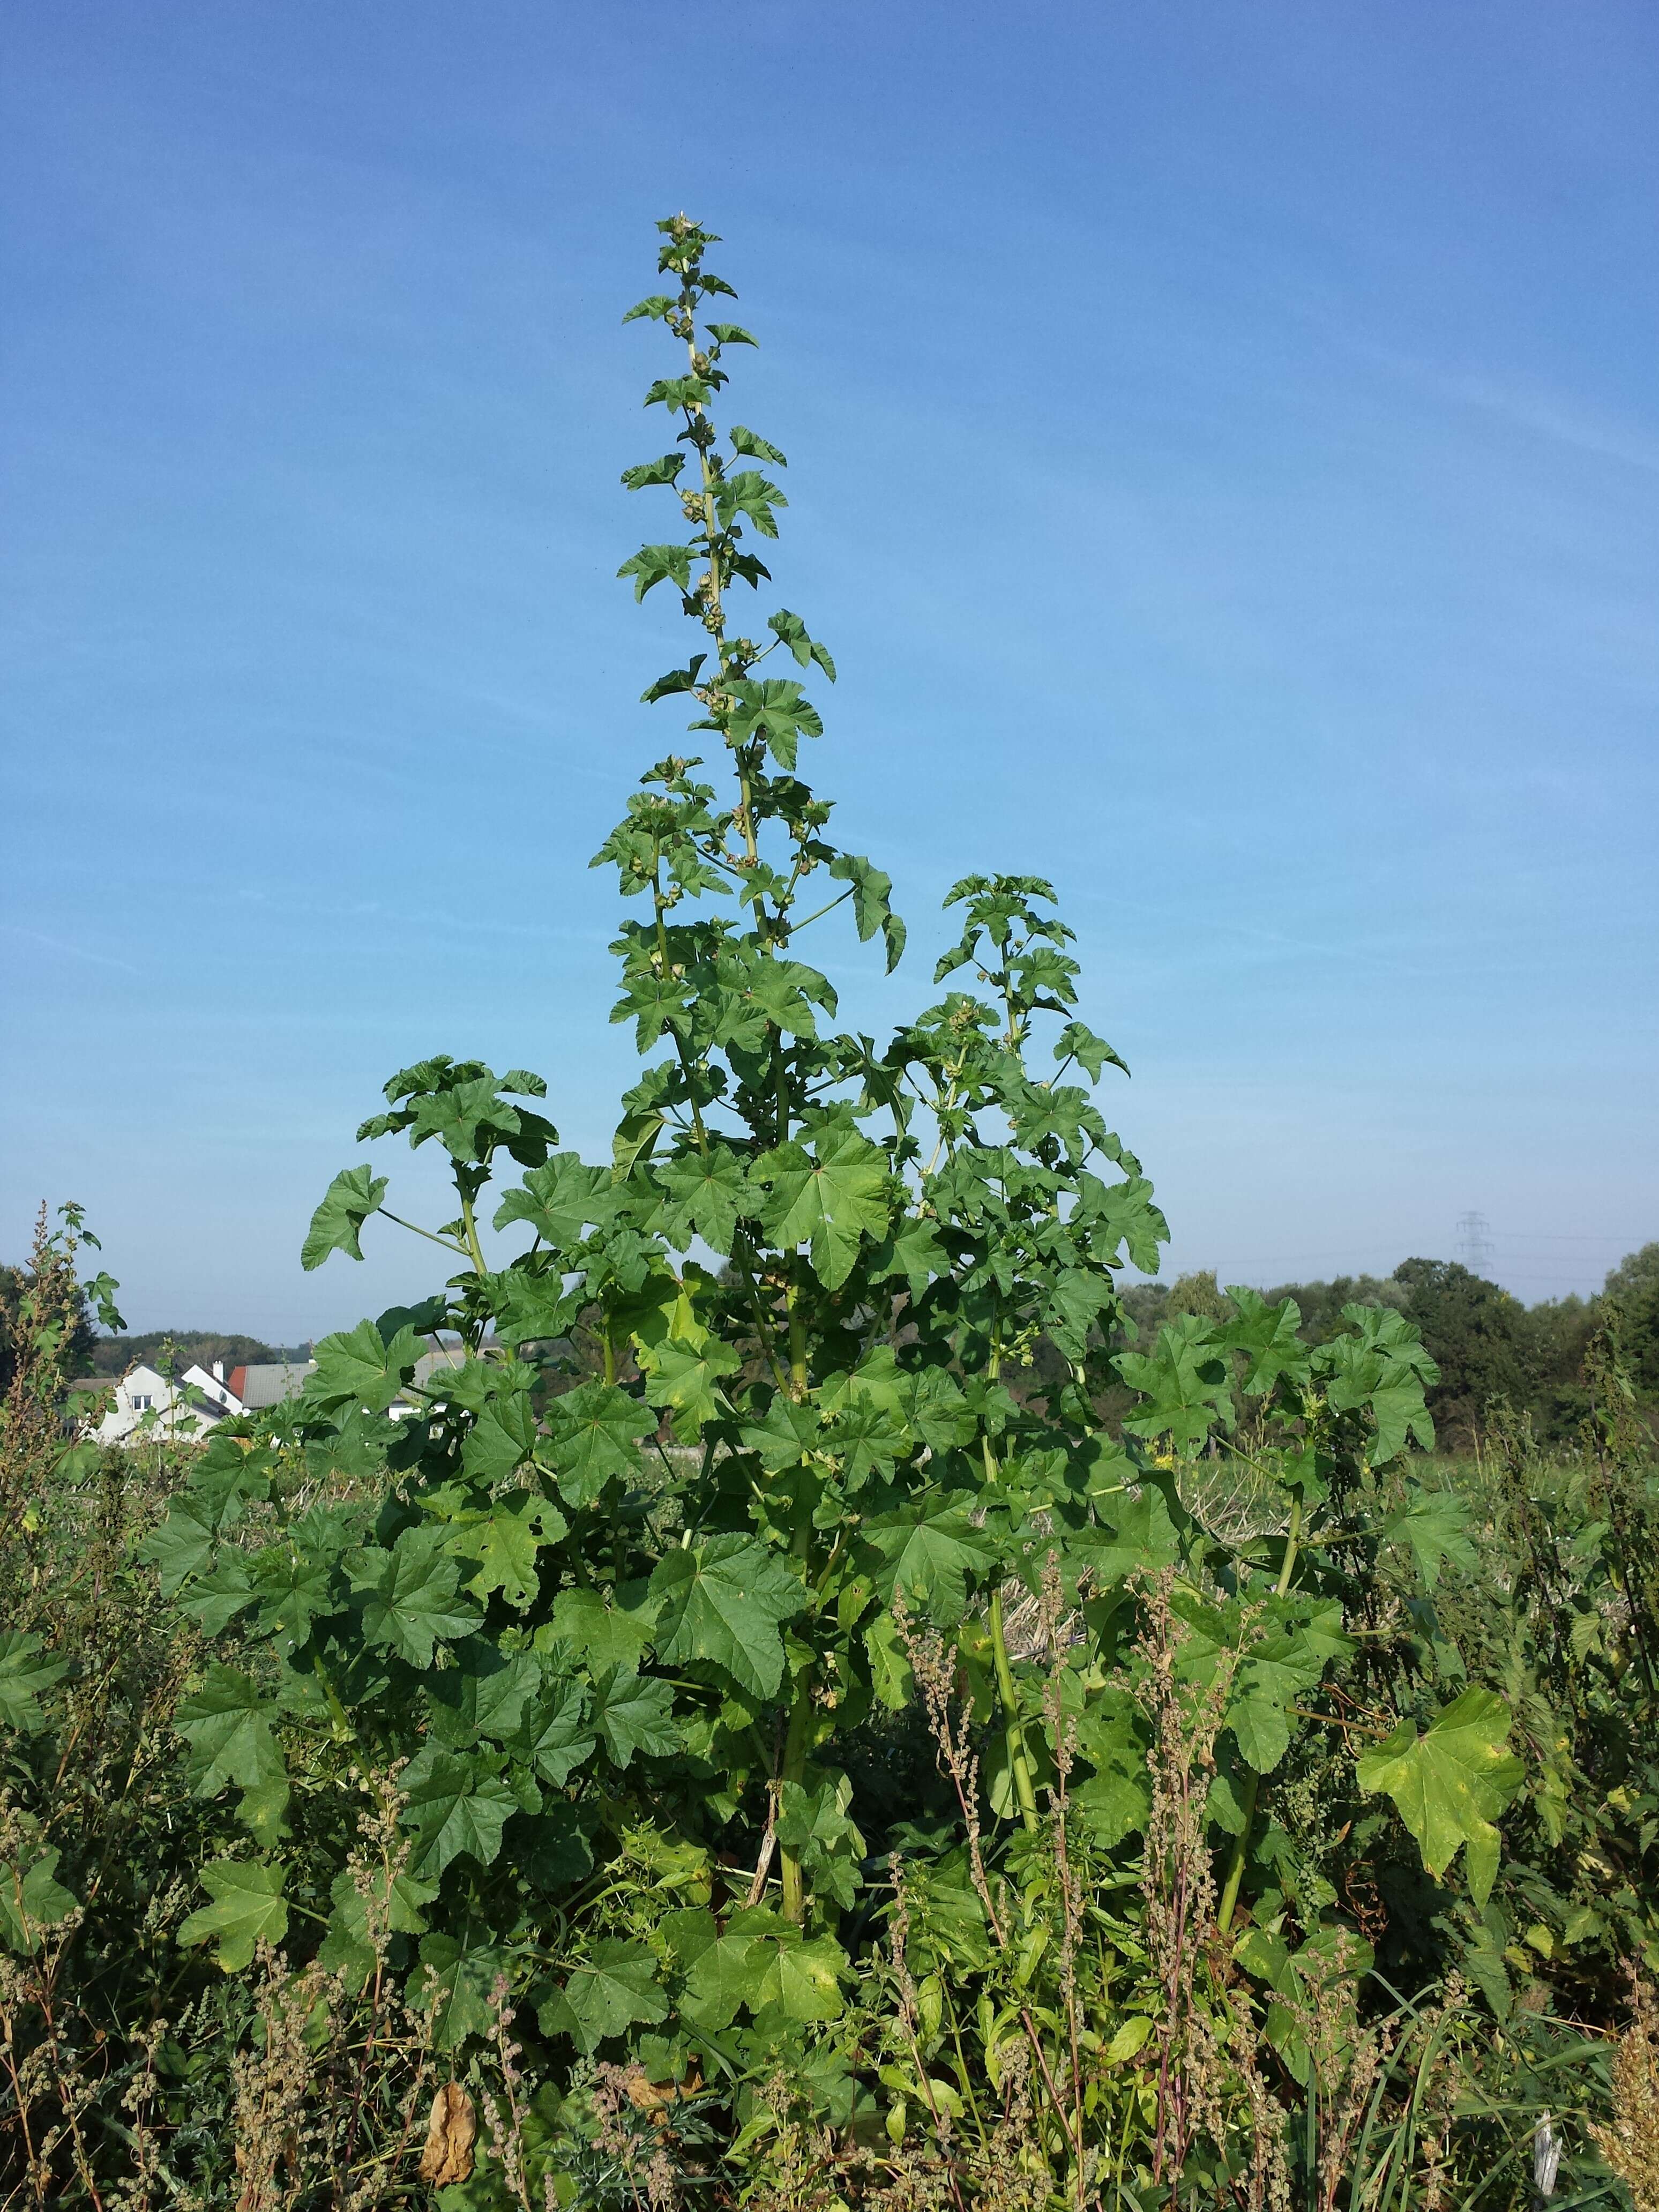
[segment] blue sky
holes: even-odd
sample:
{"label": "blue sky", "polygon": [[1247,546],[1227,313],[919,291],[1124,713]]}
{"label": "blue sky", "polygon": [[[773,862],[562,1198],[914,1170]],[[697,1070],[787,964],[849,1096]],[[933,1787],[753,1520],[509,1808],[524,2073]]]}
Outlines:
{"label": "blue sky", "polygon": [[[653,217],[683,206],[716,228],[761,354],[743,358],[739,413],[792,456],[777,585],[841,664],[813,766],[845,842],[890,869],[915,950],[890,982],[845,941],[823,957],[863,1026],[926,1004],[945,887],[977,866],[1050,875],[1082,939],[1085,1011],[1134,1067],[1108,1103],[1170,1213],[1173,1261],[1260,1282],[1454,1254],[1458,1215],[1486,1213],[1502,1278],[1528,1299],[1585,1288],[1659,1226],[1655,1144],[1659,677],[1659,21],[1644,4],[520,4],[9,2],[0,113],[1,700],[6,758],[0,1252],[19,1252],[40,1197],[88,1206],[132,1322],[311,1334],[428,1286],[422,1252],[384,1232],[364,1268],[298,1269],[305,1219],[391,1070],[434,1048],[544,1071],[566,1139],[603,1149],[631,1065],[629,1031],[610,1026],[611,891],[585,864],[678,720],[633,702],[679,642],[678,614],[613,580],[648,519],[617,477],[662,445],[639,404],[662,341],[619,315],[652,283]],[[428,1177],[406,1152],[393,1164],[413,1206]]]}

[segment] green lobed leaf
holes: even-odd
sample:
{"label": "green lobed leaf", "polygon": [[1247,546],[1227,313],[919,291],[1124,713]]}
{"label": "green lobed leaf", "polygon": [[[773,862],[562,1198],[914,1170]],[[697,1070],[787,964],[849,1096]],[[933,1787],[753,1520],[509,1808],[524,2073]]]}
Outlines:
{"label": "green lobed leaf", "polygon": [[499,1590],[506,1602],[522,1613],[539,1594],[540,1583],[535,1559],[539,1550],[566,1537],[569,1527],[556,1505],[538,1492],[517,1491],[494,1501],[487,1514],[465,1524],[465,1543],[479,1561],[478,1571],[465,1585],[470,1593],[483,1599]]}
{"label": "green lobed leaf", "polygon": [[982,1530],[975,1528],[967,1506],[946,1501],[921,1501],[867,1523],[864,1534],[878,1558],[878,1588],[885,1604],[902,1590],[908,1604],[923,1608],[939,1626],[955,1626],[966,1608],[967,1576],[988,1571],[994,1562],[994,1547]]}
{"label": "green lobed leaf", "polygon": [[1127,1383],[1149,1401],[1123,1421],[1124,1429],[1151,1440],[1168,1436],[1176,1453],[1189,1452],[1205,1441],[1214,1426],[1231,1427],[1231,1380],[1213,1324],[1202,1317],[1183,1314],[1176,1324],[1163,1326],[1151,1355],[1130,1352],[1120,1355],[1112,1362]]}
{"label": "green lobed leaf", "polygon": [[671,1756],[680,1748],[681,1735],[672,1716],[673,1695],[671,1684],[654,1677],[644,1677],[620,1666],[599,1674],[592,1685],[589,1713],[591,1725],[598,1730],[614,1764],[624,1769],[636,1753],[653,1757]]}
{"label": "green lobed leaf", "polygon": [[423,1523],[404,1529],[389,1549],[377,1545],[360,1548],[347,1562],[353,1589],[362,1596],[363,1636],[371,1645],[389,1649],[416,1668],[431,1666],[435,1642],[462,1637],[477,1626],[482,1617],[471,1601],[459,1596],[460,1564],[449,1547],[449,1534],[441,1524]]}
{"label": "green lobed leaf", "polygon": [[588,1693],[584,1684],[568,1678],[554,1683],[527,1713],[510,1747],[550,1784],[561,1789],[575,1770],[585,1763],[597,1747],[598,1738],[587,1721]]}
{"label": "green lobed leaf", "polygon": [[238,1972],[251,1966],[259,1942],[279,1945],[287,1935],[289,1910],[283,1896],[286,1869],[281,1863],[252,1863],[221,1860],[203,1867],[200,1879],[212,1902],[191,1914],[178,1931],[178,1942],[186,1948],[214,1940],[217,1963],[226,1972]]}
{"label": "green lobed leaf", "polygon": [[639,1358],[645,1374],[647,1402],[671,1413],[676,1437],[683,1443],[695,1442],[704,1425],[730,1412],[729,1403],[720,1387],[720,1379],[740,1370],[739,1355],[713,1336],[696,1346],[671,1336],[658,1344],[640,1346]]}
{"label": "green lobed leaf", "polygon": [[889,1174],[885,1154],[848,1124],[835,1121],[812,1139],[811,1150],[797,1141],[764,1154],[753,1170],[754,1179],[769,1192],[761,1218],[768,1234],[781,1248],[809,1243],[813,1270],[828,1290],[838,1289],[852,1271],[863,1236],[879,1240],[885,1235],[890,1219]]}
{"label": "green lobed leaf", "polygon": [[1435,1589],[1443,1562],[1448,1560],[1467,1572],[1476,1565],[1476,1550],[1469,1534],[1470,1510],[1468,1499],[1450,1491],[1429,1491],[1412,1483],[1407,1503],[1389,1519],[1382,1532],[1386,1541],[1410,1546],[1428,1591]]}
{"label": "green lobed leaf", "polygon": [[366,1164],[343,1171],[336,1176],[313,1214],[301,1249],[301,1266],[308,1271],[317,1268],[336,1249],[343,1251],[353,1260],[362,1261],[362,1256],[359,1238],[363,1222],[380,1209],[390,1182],[386,1177],[374,1176],[371,1167]]}
{"label": "green lobed leaf", "polygon": [[0,1721],[27,1735],[44,1726],[44,1715],[39,1701],[40,1693],[57,1682],[69,1671],[69,1661],[42,1657],[43,1639],[38,1633],[7,1630],[0,1631]]}
{"label": "green lobed leaf", "polygon": [[181,1700],[175,1713],[174,1727],[190,1747],[189,1773],[195,1796],[209,1799],[233,1784],[248,1790],[283,1778],[284,1768],[271,1727],[279,1710],[249,1674],[217,1662],[210,1667],[203,1686]]}
{"label": "green lobed leaf", "polygon": [[420,1972],[414,1987],[415,2001],[431,2015],[434,2046],[440,2051],[457,2051],[470,2037],[488,2035],[494,2023],[493,1993],[496,1982],[510,1964],[510,1955],[502,1947],[478,1938],[470,1925],[459,1937],[443,1931],[425,1936],[420,1945]]}
{"label": "green lobed leaf", "polygon": [[553,1638],[568,1645],[574,1655],[598,1672],[614,1666],[632,1672],[651,1645],[658,1607],[642,1581],[614,1587],[608,1594],[590,1587],[562,1590],[555,1601],[550,1626]]}
{"label": "green lobed leaf", "polygon": [[499,1855],[506,1820],[523,1808],[520,1797],[502,1777],[501,1759],[493,1754],[445,1751],[428,1745],[405,1769],[402,1780],[406,1802],[404,1819],[416,1836],[412,1870],[424,1878],[434,1878],[464,1853],[487,1868]]}
{"label": "green lobed leaf", "polygon": [[1510,1711],[1503,1699],[1489,1691],[1472,1687],[1437,1714],[1423,1733],[1409,1720],[1402,1721],[1384,1743],[1359,1756],[1356,1777],[1363,1792],[1389,1795],[1419,1848],[1425,1866],[1437,1879],[1444,1874],[1461,1847],[1467,1845],[1467,1867],[1476,1904],[1483,1906],[1495,1875],[1499,1838],[1494,1823],[1525,1778],[1523,1765],[1507,1747]]}
{"label": "green lobed leaf", "polygon": [[58,1846],[49,1846],[33,1856],[26,1868],[21,1862],[0,1862],[0,1945],[23,1956],[33,1953],[44,1931],[61,1924],[76,1906],[74,1895],[55,1879],[61,1852]]}
{"label": "green lobed leaf", "polygon": [[628,1479],[638,1472],[638,1441],[656,1429],[656,1418],[635,1398],[618,1387],[595,1379],[554,1400],[547,1411],[548,1445],[562,1496],[574,1509],[593,1504],[611,1478]]}
{"label": "green lobed leaf", "polygon": [[538,2019],[544,2034],[568,2034],[585,2055],[592,2055],[602,2043],[639,2024],[656,2024],[668,2018],[668,2001],[659,1983],[656,1958],[646,1944],[608,1938],[596,1943],[587,1956],[571,1966],[562,1986],[541,2005]]}
{"label": "green lobed leaf", "polygon": [[781,1625],[802,1611],[806,1601],[803,1583],[769,1548],[753,1538],[736,1533],[713,1536],[693,1547],[672,1550],[659,1562],[651,1577],[650,1592],[659,1608],[654,1642],[661,1659],[672,1664],[696,1659],[711,1661],[724,1668],[741,1687],[757,1696],[773,1697],[781,1683],[784,1659]]}
{"label": "green lobed leaf", "polygon": [[395,1402],[412,1373],[420,1352],[419,1341],[409,1327],[401,1327],[387,1342],[372,1322],[365,1319],[349,1332],[337,1333],[322,1340],[314,1349],[315,1368],[304,1384],[304,1399],[325,1410],[357,1405],[374,1412],[385,1412]]}
{"label": "green lobed leaf", "polygon": [[506,1194],[493,1219],[497,1231],[523,1220],[558,1252],[566,1252],[580,1244],[588,1226],[604,1227],[615,1218],[621,1197],[607,1169],[588,1166],[574,1153],[560,1153],[526,1174],[520,1186]]}

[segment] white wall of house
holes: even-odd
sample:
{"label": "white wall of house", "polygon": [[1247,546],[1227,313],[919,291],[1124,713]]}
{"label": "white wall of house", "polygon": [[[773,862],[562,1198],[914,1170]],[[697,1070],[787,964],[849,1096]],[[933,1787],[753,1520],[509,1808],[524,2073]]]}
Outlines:
{"label": "white wall of house", "polygon": [[[151,1438],[198,1438],[210,1431],[222,1413],[240,1413],[242,1405],[222,1381],[192,1364],[175,1386],[155,1368],[140,1364],[117,1383],[111,1405],[93,1433],[94,1440],[104,1444],[135,1444]],[[204,1407],[191,1402],[191,1392],[199,1392],[209,1402]]]}

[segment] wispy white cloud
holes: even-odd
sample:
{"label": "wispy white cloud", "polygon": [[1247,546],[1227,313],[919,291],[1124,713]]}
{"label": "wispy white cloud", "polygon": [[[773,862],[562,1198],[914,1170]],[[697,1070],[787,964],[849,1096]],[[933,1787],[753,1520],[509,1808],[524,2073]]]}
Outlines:
{"label": "wispy white cloud", "polygon": [[56,937],[17,925],[0,923],[0,930],[8,935],[36,944],[54,951],[96,965],[111,968],[136,976],[145,972],[136,964],[114,956],[107,955]]}
{"label": "wispy white cloud", "polygon": [[1523,433],[1649,474],[1659,474],[1659,429],[1611,418],[1552,393],[1477,371],[1455,369],[1361,339],[1352,342],[1354,349],[1370,362],[1452,403],[1498,417]]}

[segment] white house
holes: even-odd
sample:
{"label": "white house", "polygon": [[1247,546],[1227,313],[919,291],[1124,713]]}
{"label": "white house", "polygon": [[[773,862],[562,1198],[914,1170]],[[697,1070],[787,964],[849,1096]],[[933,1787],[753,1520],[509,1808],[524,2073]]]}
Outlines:
{"label": "white house", "polygon": [[146,1364],[135,1366],[116,1386],[112,1403],[92,1436],[104,1444],[132,1444],[153,1438],[200,1440],[223,1417],[265,1408],[298,1393],[315,1363],[264,1364],[236,1367],[228,1377],[222,1361],[214,1361],[211,1372],[194,1363],[173,1382]]}
{"label": "white house", "polygon": [[[252,1364],[226,1370],[223,1362],[215,1360],[210,1372],[194,1363],[173,1382],[149,1365],[137,1364],[117,1384],[112,1406],[91,1435],[104,1444],[136,1444],[151,1438],[201,1440],[223,1417],[260,1412],[299,1395],[316,1362]],[[460,1364],[466,1355],[458,1347],[441,1346],[420,1355],[412,1378],[420,1389],[431,1389],[433,1376],[445,1368]],[[388,1409],[393,1419],[404,1419],[429,1402],[422,1395],[400,1395]]]}

